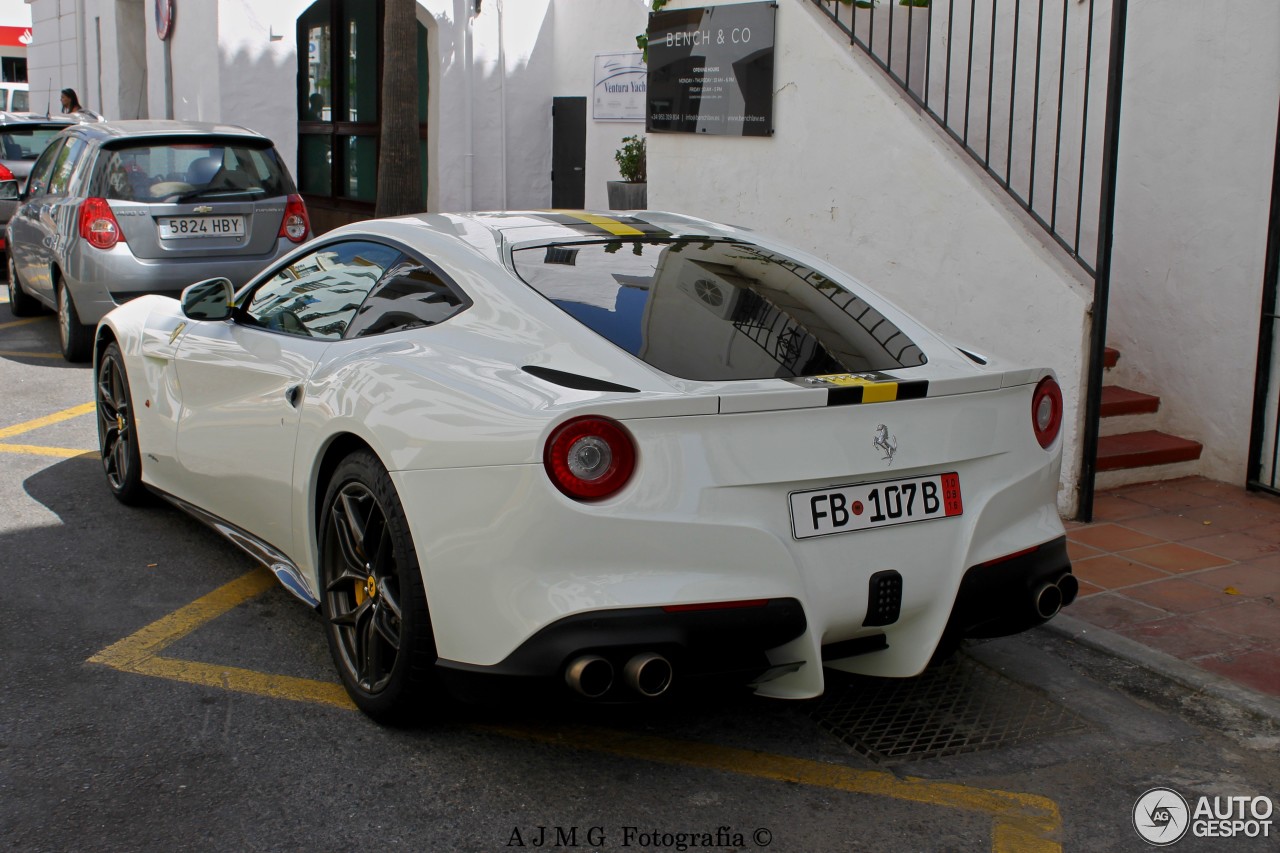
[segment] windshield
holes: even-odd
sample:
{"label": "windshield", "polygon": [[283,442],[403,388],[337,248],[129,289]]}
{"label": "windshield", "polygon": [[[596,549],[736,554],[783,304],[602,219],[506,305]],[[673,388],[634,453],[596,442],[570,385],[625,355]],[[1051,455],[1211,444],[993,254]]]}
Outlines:
{"label": "windshield", "polygon": [[243,200],[287,195],[293,190],[273,148],[218,140],[206,140],[198,142],[170,143],[144,143],[114,147],[103,152],[95,178],[98,184],[95,194],[112,200],[182,202],[204,199]]}
{"label": "windshield", "polygon": [[618,240],[590,243],[552,243],[513,251],[515,271],[526,283],[588,327],[654,367],[681,378],[707,381],[782,378],[876,371],[922,365],[926,359],[918,346],[864,299],[820,273],[784,256],[744,242],[696,240]]}

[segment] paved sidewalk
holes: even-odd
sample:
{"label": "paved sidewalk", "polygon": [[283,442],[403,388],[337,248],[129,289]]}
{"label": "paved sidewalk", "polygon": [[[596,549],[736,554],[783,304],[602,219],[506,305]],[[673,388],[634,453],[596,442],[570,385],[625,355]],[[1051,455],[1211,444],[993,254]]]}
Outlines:
{"label": "paved sidewalk", "polygon": [[1260,696],[1268,706],[1280,697],[1280,525],[1280,498],[1223,483],[1196,477],[1130,486],[1098,493],[1092,524],[1067,523],[1069,550],[1081,588],[1080,598],[1063,612],[1070,624],[1086,623],[1160,653],[1151,660],[1174,658],[1207,673],[1206,682],[1226,681]]}

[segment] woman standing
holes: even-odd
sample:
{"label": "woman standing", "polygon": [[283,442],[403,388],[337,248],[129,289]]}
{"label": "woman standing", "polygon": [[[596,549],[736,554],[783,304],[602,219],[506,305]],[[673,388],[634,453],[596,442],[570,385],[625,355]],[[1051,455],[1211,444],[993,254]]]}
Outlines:
{"label": "woman standing", "polygon": [[79,102],[78,97],[74,89],[70,88],[65,88],[61,90],[60,97],[63,113],[73,115],[90,120],[101,120],[101,116],[86,109]]}

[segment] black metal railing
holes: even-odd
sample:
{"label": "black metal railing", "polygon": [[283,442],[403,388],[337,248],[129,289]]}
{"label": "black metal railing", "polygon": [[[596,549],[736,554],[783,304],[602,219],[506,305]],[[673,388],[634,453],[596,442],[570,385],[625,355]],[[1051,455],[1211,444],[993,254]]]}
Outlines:
{"label": "black metal railing", "polygon": [[1096,266],[1107,73],[1111,2],[1105,0],[881,0],[872,5],[841,0],[812,0],[960,145],[1092,276]]}
{"label": "black metal railing", "polygon": [[1257,367],[1247,482],[1248,488],[1280,495],[1280,315],[1277,304],[1280,299],[1280,137],[1278,137],[1273,177],[1268,240],[1265,261]]}
{"label": "black metal railing", "polygon": [[1128,0],[812,0],[813,4],[832,20],[930,116],[1095,280],[1077,515],[1086,522],[1092,518],[1106,322],[1109,293],[1121,87]]}

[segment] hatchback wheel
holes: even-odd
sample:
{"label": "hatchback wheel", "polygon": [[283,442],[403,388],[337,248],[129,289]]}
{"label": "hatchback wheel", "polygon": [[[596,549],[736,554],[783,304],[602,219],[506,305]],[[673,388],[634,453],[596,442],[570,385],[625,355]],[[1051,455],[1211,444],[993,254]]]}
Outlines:
{"label": "hatchback wheel", "polygon": [[113,343],[105,349],[98,366],[96,380],[96,400],[98,431],[101,456],[108,485],[117,499],[129,506],[144,503],[149,494],[141,479],[141,458],[133,418],[133,406],[123,358],[118,346]]}
{"label": "hatchback wheel", "polygon": [[403,510],[387,471],[371,453],[362,450],[347,457],[335,471],[324,500],[320,534],[320,565],[323,588],[321,605],[330,649],[346,690],[360,709],[381,722],[396,723],[439,709],[429,704],[434,693],[436,651],[423,583],[416,554]]}
{"label": "hatchback wheel", "polygon": [[14,262],[11,254],[7,260],[8,272],[9,305],[11,313],[16,317],[22,317],[33,316],[39,313],[43,307],[38,300],[26,293],[23,289],[17,276]]}
{"label": "hatchback wheel", "polygon": [[72,297],[64,283],[57,286],[57,303],[61,348],[64,358],[70,362],[83,362],[89,359],[93,329],[81,323]]}

